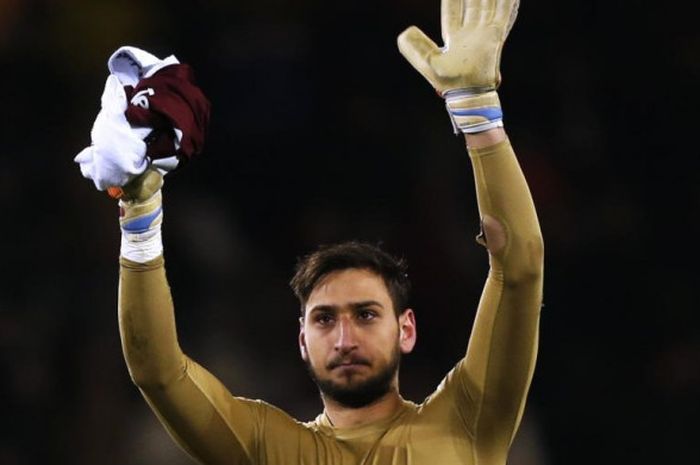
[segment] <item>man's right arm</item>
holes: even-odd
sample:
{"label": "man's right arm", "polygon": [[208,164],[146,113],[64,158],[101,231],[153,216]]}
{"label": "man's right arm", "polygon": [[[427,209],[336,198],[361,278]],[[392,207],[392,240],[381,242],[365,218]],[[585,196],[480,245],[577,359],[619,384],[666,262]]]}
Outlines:
{"label": "man's right arm", "polygon": [[231,395],[218,379],[186,356],[180,348],[177,337],[173,303],[165,272],[161,234],[160,230],[163,217],[161,188],[163,179],[158,172],[149,170],[123,188],[120,204],[120,223],[122,231],[119,292],[119,325],[124,355],[131,377],[157,416],[177,443],[198,461],[209,464],[254,463],[263,407],[261,403],[238,398]]}
{"label": "man's right arm", "polygon": [[120,258],[119,324],[124,354],[131,377],[156,415],[176,442],[198,462],[208,464],[250,464],[283,461],[293,457],[304,463],[318,462],[318,439],[310,429],[304,427],[282,411],[263,402],[234,397],[218,379],[183,353],[177,341],[173,303],[166,278],[163,256],[144,263],[138,263],[124,258]]}
{"label": "man's right arm", "polygon": [[149,116],[140,113],[136,116],[128,110],[142,110],[141,105],[127,99],[125,84],[131,85],[152,71],[148,85],[156,88],[159,104],[167,102],[174,121],[184,122],[185,128],[171,141],[178,156],[190,157],[200,151],[209,116],[209,102],[194,83],[191,72],[185,72],[173,80],[159,81],[156,66],[169,65],[157,69],[170,69],[174,56],[162,61],[146,51],[122,46],[108,61],[109,73],[101,99],[101,108],[91,131],[91,144],[75,157],[84,177],[91,179],[99,190],[106,190],[112,197],[120,199],[121,261],[119,300],[119,322],[124,354],[131,376],[158,417],[176,441],[199,462],[215,464],[256,463],[265,436],[282,428],[286,433],[293,421],[264,403],[233,397],[215,377],[187,357],[181,350],[177,340],[173,304],[164,269],[161,223],[163,218],[161,189],[163,182],[162,174],[173,168],[172,157],[158,160],[159,152],[151,153],[143,137],[149,128],[143,122]]}
{"label": "man's right arm", "polygon": [[119,308],[119,325],[124,355],[131,377],[154,412],[176,442],[194,458],[203,463],[212,464],[253,463],[262,407],[260,403],[233,397],[219,380],[184,354],[180,348],[177,339],[173,304],[165,273],[163,255],[144,263],[138,263],[122,257],[120,261]]}

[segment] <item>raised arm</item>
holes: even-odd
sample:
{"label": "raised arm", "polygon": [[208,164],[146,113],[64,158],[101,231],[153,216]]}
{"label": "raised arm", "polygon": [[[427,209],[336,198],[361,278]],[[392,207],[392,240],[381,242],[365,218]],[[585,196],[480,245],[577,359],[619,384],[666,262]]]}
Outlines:
{"label": "raised arm", "polygon": [[515,0],[442,0],[442,30],[445,47],[439,48],[417,28],[411,26],[399,38],[399,48],[412,65],[429,81],[444,98],[455,132],[465,134],[474,173],[483,232],[478,240],[489,249],[490,268],[465,357],[446,380],[444,390],[455,391],[459,414],[474,442],[475,453],[482,463],[503,463],[521,417],[535,362],[540,308],[542,298],[543,242],[534,206],[527,184],[503,127],[501,107],[496,90],[500,82],[499,62],[503,44],[515,19],[519,2]]}
{"label": "raised arm", "polygon": [[526,182],[510,144],[501,129],[490,130],[495,139],[504,138],[495,144],[482,145],[471,136],[466,136],[472,162],[484,235],[480,240],[489,250],[490,268],[473,327],[466,356],[460,367],[459,377],[467,394],[472,429],[477,433],[477,451],[486,454],[504,453],[510,445],[522,415],[535,363],[542,292],[543,266],[543,242],[532,199]]}
{"label": "raised arm", "polygon": [[[177,134],[178,141],[165,140],[172,148],[167,153],[172,156],[179,142],[178,155],[189,155],[188,148],[200,147],[208,115],[208,102],[193,82],[188,67],[179,67],[174,56],[162,61],[141,50],[123,46],[113,55],[108,64],[110,71],[102,98],[102,108],[92,129],[92,144],[75,157],[84,176],[92,179],[99,191],[109,188],[110,195],[120,196],[121,264],[119,290],[119,324],[124,354],[131,377],[163,424],[178,443],[201,463],[216,464],[250,463],[255,452],[262,408],[260,403],[234,398],[216,378],[188,358],[181,350],[177,340],[173,305],[165,273],[160,229],[163,218],[161,188],[163,179],[160,173],[173,165],[174,156],[164,159],[153,159],[143,138],[148,133],[149,109],[157,108],[184,129]],[[127,100],[125,82],[147,86],[138,99]],[[150,132],[149,141],[177,133],[161,129]],[[135,113],[138,121],[129,120]]]}
{"label": "raised arm", "polygon": [[[248,463],[255,453],[257,428],[261,404],[236,398],[211,374],[185,355],[178,345],[173,304],[165,273],[163,256],[158,252],[159,244],[143,244],[154,239],[147,237],[155,224],[146,225],[143,219],[157,217],[159,209],[160,191],[144,203],[137,200],[121,201],[122,219],[122,255],[120,259],[119,304],[119,327],[125,359],[132,379],[158,418],[178,444],[201,463],[212,464]],[[138,232],[129,232],[130,224],[139,226]]]}
{"label": "raised arm", "polygon": [[[173,304],[166,276],[159,229],[162,216],[160,189],[150,196],[149,189],[145,189],[144,200],[139,197],[120,201],[122,234],[119,292],[119,325],[124,355],[131,377],[156,415],[177,443],[193,457],[202,463],[211,464],[253,463],[260,418],[261,404],[232,396],[219,380],[184,354],[178,345]],[[161,178],[156,172],[148,171],[145,180]],[[135,181],[137,185],[143,184],[141,177]]]}

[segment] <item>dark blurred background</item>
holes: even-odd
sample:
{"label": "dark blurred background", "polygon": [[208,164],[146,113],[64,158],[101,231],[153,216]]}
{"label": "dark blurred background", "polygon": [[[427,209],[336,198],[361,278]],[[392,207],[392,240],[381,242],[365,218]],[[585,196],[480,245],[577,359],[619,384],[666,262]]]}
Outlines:
{"label": "dark blurred background", "polygon": [[[182,348],[220,377],[235,394],[265,399],[305,421],[314,417],[322,406],[299,358],[296,339],[298,306],[287,286],[296,258],[320,244],[349,239],[381,241],[388,250],[409,259],[420,342],[402,367],[402,392],[411,400],[422,401],[464,352],[488,263],[485,251],[474,243],[478,220],[471,170],[462,139],[453,135],[442,102],[396,50],[395,37],[412,23],[439,39],[439,0],[377,0],[369,2],[324,2],[313,0],[204,1],[192,2],[0,0],[0,63],[3,105],[0,198],[2,217],[0,295],[0,464],[191,464],[167,437],[131,383],[120,352],[116,314],[119,233],[116,204],[81,177],[71,158],[89,143],[89,131],[98,109],[109,55],[122,44],[136,45],[164,58],[171,53],[194,67],[199,83],[213,103],[212,124],[204,155],[167,180],[164,235],[169,278],[173,288]],[[696,148],[700,36],[694,17],[672,2],[523,0],[518,22],[503,53],[501,94],[508,130],[536,200],[547,249],[540,355],[525,418],[509,463],[515,465],[690,463],[696,455],[700,391],[700,352],[697,248],[699,184]]]}

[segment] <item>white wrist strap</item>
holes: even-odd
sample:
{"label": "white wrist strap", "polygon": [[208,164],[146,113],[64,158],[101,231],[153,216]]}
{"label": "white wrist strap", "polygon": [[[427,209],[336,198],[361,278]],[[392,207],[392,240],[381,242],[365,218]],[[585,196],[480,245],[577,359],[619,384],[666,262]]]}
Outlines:
{"label": "white wrist strap", "polygon": [[455,89],[444,94],[446,106],[455,134],[463,133],[467,134],[478,133],[498,127],[503,127],[503,115],[496,91],[487,89]]}
{"label": "white wrist strap", "polygon": [[161,231],[161,225],[159,224],[143,233],[137,234],[126,233],[122,229],[121,242],[121,256],[131,261],[139,263],[144,263],[159,257],[163,252],[163,247]]}
{"label": "white wrist strap", "polygon": [[120,209],[121,245],[121,256],[127,259],[139,263],[144,263],[160,256],[163,251],[161,232],[161,226],[163,217],[162,200],[162,195],[159,189],[148,199],[140,202],[120,200],[119,205]]}

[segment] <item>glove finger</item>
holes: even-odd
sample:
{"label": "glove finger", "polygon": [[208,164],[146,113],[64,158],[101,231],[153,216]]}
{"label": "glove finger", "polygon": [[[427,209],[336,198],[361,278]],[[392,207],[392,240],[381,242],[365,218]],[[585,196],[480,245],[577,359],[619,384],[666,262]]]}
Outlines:
{"label": "glove finger", "polygon": [[399,35],[397,42],[400,52],[419,73],[421,73],[435,88],[437,85],[437,78],[430,64],[431,58],[441,52],[433,41],[429,38],[417,27],[411,26]]}
{"label": "glove finger", "polygon": [[504,32],[504,39],[507,37],[514,24],[517,17],[520,0],[497,0],[494,22],[503,28]]}
{"label": "glove finger", "polygon": [[449,45],[449,37],[461,27],[463,18],[464,8],[464,0],[442,0],[441,7],[441,20],[442,36],[444,44],[447,46]]}
{"label": "glove finger", "polygon": [[485,24],[491,23],[495,16],[496,10],[496,5],[498,2],[498,0],[482,0],[479,15],[479,19],[480,23]]}
{"label": "glove finger", "polygon": [[481,6],[482,0],[465,0],[466,4],[465,5],[463,16],[464,15],[463,24],[470,23],[478,22],[480,18],[482,9]]}

